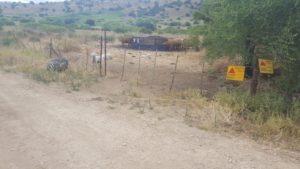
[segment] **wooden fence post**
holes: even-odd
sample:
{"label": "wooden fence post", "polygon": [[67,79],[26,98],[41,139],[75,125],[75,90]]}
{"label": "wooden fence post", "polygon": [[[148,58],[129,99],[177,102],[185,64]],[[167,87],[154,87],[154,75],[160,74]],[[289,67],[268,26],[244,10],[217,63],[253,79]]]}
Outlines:
{"label": "wooden fence post", "polygon": [[140,50],[140,45],[139,47],[139,57],[138,70],[137,84],[138,87],[140,78],[141,68],[141,58],[142,52]]}
{"label": "wooden fence post", "polygon": [[156,70],[157,56],[158,50],[156,49],[155,57],[154,62],[153,73],[151,85],[151,89],[153,86],[153,85],[155,78]]}
{"label": "wooden fence post", "polygon": [[88,66],[89,54],[89,50],[87,46],[86,47],[86,63],[85,70],[88,71]]}
{"label": "wooden fence post", "polygon": [[124,48],[124,53],[123,66],[122,70],[121,81],[123,80],[125,72],[126,56],[127,52],[126,48],[125,50]]}
{"label": "wooden fence post", "polygon": [[[100,41],[100,54],[99,52],[100,56],[99,67],[99,73],[101,77],[102,75],[102,62],[103,48],[103,38],[101,34]],[[97,65],[97,62],[95,59],[96,63]]]}
{"label": "wooden fence post", "polygon": [[170,88],[170,93],[172,91],[175,79],[176,74],[177,72],[177,68],[179,57],[179,55],[177,55],[175,67],[175,70],[172,77],[172,80]]}
{"label": "wooden fence post", "polygon": [[52,48],[53,50],[52,43],[52,38],[50,38],[49,51],[49,57],[52,58]]}
{"label": "wooden fence post", "polygon": [[200,79],[201,87],[201,95],[205,94],[204,93],[204,87],[203,83],[204,73],[205,66],[205,62],[203,60],[202,67],[201,80]]}

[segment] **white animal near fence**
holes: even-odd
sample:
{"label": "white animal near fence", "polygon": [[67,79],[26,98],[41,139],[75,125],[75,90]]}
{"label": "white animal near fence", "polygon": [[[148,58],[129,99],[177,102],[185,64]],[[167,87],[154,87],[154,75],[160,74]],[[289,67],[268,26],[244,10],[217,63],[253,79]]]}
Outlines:
{"label": "white animal near fence", "polygon": [[[92,53],[91,55],[93,63],[98,63],[96,64],[100,63],[101,59],[103,62],[105,60],[105,56],[103,53],[102,56],[101,56],[96,53]],[[112,60],[112,55],[108,53],[106,55],[106,60]]]}

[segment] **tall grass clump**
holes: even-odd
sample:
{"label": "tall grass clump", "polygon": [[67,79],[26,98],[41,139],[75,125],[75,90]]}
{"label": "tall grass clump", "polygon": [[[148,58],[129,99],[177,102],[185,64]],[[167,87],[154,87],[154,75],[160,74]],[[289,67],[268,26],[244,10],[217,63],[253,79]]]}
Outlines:
{"label": "tall grass clump", "polygon": [[203,108],[203,107],[208,105],[208,99],[201,94],[201,90],[197,89],[186,89],[188,90],[172,92],[167,95],[166,95],[162,98],[167,101],[171,101],[175,99],[175,100],[187,103],[190,105],[192,105],[198,108]]}
{"label": "tall grass clump", "polygon": [[257,137],[267,138],[273,141],[286,141],[290,143],[295,149],[300,149],[300,104],[299,100],[294,100],[291,102],[284,96],[282,94],[275,91],[264,91],[259,93],[255,96],[251,97],[249,93],[245,91],[239,90],[236,90],[228,92],[220,92],[216,94],[214,98],[217,103],[224,107],[228,108],[239,118],[242,123],[240,123],[242,128],[247,127],[248,131]]}
{"label": "tall grass clump", "polygon": [[53,71],[49,71],[43,68],[33,67],[29,67],[25,68],[25,66],[22,70],[23,74],[24,73],[34,80],[47,84],[54,82],[57,82],[65,84],[69,89],[74,91],[78,91],[82,88],[87,88],[89,87],[96,82],[97,82],[97,80],[96,76],[89,74],[85,73],[82,71],[69,70],[62,72]]}
{"label": "tall grass clump", "polygon": [[67,71],[60,73],[59,80],[61,82],[62,82],[68,86],[71,90],[75,91],[79,91],[82,87],[87,88],[91,86],[93,84],[97,82],[97,77],[94,75],[89,74],[82,71],[76,70],[67,70]]}
{"label": "tall grass clump", "polygon": [[2,47],[1,49],[0,47],[1,52],[0,53],[0,65],[3,67],[8,66],[12,66],[20,68],[22,67],[26,67],[29,65],[34,64],[32,63],[38,64],[47,58],[46,54],[41,51],[38,51],[30,49],[21,49],[9,47]]}
{"label": "tall grass clump", "polygon": [[289,114],[288,114],[290,118],[294,119],[296,122],[300,123],[300,99],[297,99],[293,101],[293,104],[290,111],[289,110]]}
{"label": "tall grass clump", "polygon": [[228,92],[220,92],[215,95],[215,100],[223,106],[227,106],[231,108],[233,112],[239,113],[243,118],[250,120],[255,123],[261,124],[265,123],[270,117],[278,116],[276,117],[286,117],[287,113],[289,110],[288,104],[285,98],[279,94],[275,92],[264,92],[260,93],[253,97],[251,97],[249,93],[239,90]]}
{"label": "tall grass clump", "polygon": [[80,52],[81,50],[81,48],[79,42],[75,40],[69,39],[64,39],[66,40],[61,40],[58,44],[57,46],[62,48],[62,51],[66,53],[71,52]]}
{"label": "tall grass clump", "polygon": [[31,71],[22,71],[27,74],[34,80],[42,82],[47,84],[48,83],[59,81],[59,73],[57,72],[52,71],[48,71],[44,69],[40,69],[35,68],[31,69],[29,70]]}
{"label": "tall grass clump", "polygon": [[226,106],[231,108],[233,112],[235,112],[241,115],[241,117],[248,119],[255,123],[262,124],[266,122],[270,117],[278,116],[285,117],[286,115],[287,108],[286,104],[285,99],[278,94],[274,92],[269,92],[259,93],[258,95],[251,97],[248,92],[236,90],[229,92],[220,92],[216,94],[214,98],[217,102],[223,106]]}

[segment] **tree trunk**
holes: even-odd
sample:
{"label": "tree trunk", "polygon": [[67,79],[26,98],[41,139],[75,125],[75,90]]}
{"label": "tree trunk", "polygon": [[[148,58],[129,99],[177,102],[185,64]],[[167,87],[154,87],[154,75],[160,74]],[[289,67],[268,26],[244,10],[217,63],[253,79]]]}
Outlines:
{"label": "tree trunk", "polygon": [[257,67],[253,67],[253,75],[250,86],[250,92],[251,96],[255,96],[257,92],[258,80],[259,75],[259,71]]}
{"label": "tree trunk", "polygon": [[258,60],[258,56],[256,55],[255,50],[256,49],[255,45],[251,47],[249,51],[252,59],[252,65],[251,63],[253,70],[253,74],[250,86],[250,92],[251,96],[255,96],[257,92],[258,81],[259,75]]}
{"label": "tree trunk", "polygon": [[259,75],[258,64],[258,57],[256,51],[256,46],[254,42],[252,40],[251,36],[248,35],[246,40],[245,43],[248,55],[247,58],[247,64],[246,64],[247,66],[249,62],[251,63],[250,65],[252,68],[253,73],[252,74],[252,79],[250,85],[250,92],[251,96],[255,96],[257,92],[258,80]]}

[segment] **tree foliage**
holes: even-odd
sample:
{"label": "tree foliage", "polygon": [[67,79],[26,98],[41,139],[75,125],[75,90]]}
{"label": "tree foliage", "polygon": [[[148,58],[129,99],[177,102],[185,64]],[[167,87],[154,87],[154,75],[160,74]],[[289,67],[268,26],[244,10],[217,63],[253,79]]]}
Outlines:
{"label": "tree foliage", "polygon": [[140,28],[140,32],[145,33],[151,33],[157,29],[156,25],[156,21],[152,19],[140,19],[136,21],[136,26]]}
{"label": "tree foliage", "polygon": [[[299,84],[300,78],[298,74],[300,61],[299,57],[300,39],[300,0],[204,0],[202,7],[199,12],[194,14],[194,18],[197,20],[203,20],[205,24],[201,32],[205,35],[203,44],[208,48],[210,58],[219,57],[225,55],[234,57],[238,56],[242,56],[246,64],[250,62],[254,69],[257,69],[257,59],[262,56],[271,58],[282,66],[287,73],[291,74],[296,73],[297,75],[290,80],[296,81],[290,84]],[[291,88],[296,89],[297,85],[287,87],[291,90]]]}
{"label": "tree foliage", "polygon": [[95,20],[91,19],[88,19],[88,21],[87,19],[85,23],[90,26],[96,26]]}
{"label": "tree foliage", "polygon": [[189,29],[188,30],[187,32],[189,36],[185,43],[186,43],[185,45],[193,48],[197,50],[199,50],[201,44],[200,37],[202,32],[201,31],[201,27],[197,26],[193,27]]}

